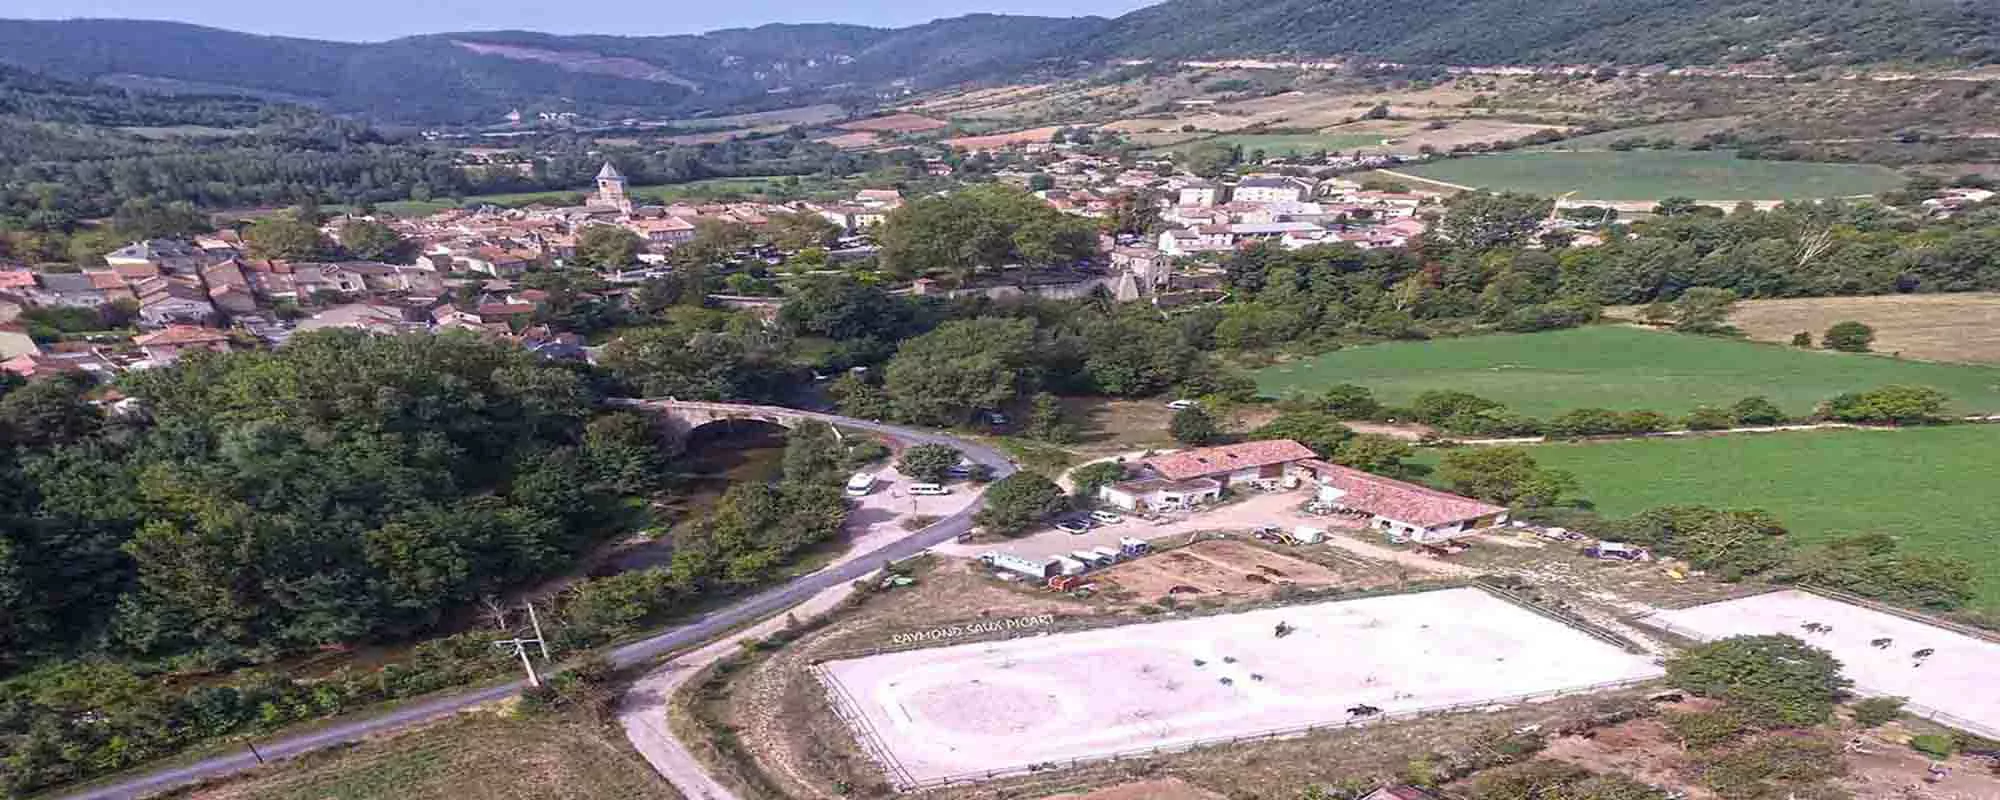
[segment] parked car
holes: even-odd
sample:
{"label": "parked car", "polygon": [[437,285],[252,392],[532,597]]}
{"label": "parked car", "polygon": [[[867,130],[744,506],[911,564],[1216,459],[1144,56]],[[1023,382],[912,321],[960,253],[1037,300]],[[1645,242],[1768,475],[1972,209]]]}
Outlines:
{"label": "parked car", "polygon": [[1179,399],[1166,404],[1167,408],[1177,411],[1192,408],[1199,408],[1200,404],[1198,401],[1189,399]]}
{"label": "parked car", "polygon": [[1078,519],[1065,519],[1057,522],[1055,526],[1057,529],[1073,535],[1081,535],[1088,532],[1091,528],[1091,524],[1086,521]]}
{"label": "parked car", "polygon": [[873,489],[876,479],[872,473],[860,472],[852,475],[845,485],[845,494],[850,497],[862,497],[868,495]]}
{"label": "parked car", "polygon": [[1122,522],[1123,518],[1120,514],[1106,510],[1095,510],[1090,513],[1091,520],[1096,523],[1106,525],[1116,524]]}
{"label": "parked car", "polygon": [[1009,424],[1010,418],[1004,413],[996,411],[991,411],[984,414],[984,418],[989,425],[996,427],[1003,427]]}

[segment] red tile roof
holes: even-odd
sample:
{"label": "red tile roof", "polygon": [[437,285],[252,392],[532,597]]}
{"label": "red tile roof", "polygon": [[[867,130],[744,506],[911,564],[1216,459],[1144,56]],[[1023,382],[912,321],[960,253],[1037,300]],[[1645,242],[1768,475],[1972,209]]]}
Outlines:
{"label": "red tile roof", "polygon": [[1347,492],[1337,502],[1343,506],[1405,523],[1431,527],[1476,519],[1502,513],[1508,509],[1476,500],[1314,459],[1302,462],[1301,466],[1312,470],[1322,483]]}
{"label": "red tile roof", "polygon": [[1146,465],[1170,480],[1181,480],[1314,458],[1316,454],[1312,450],[1293,440],[1278,439],[1188,450],[1156,457],[1145,461]]}
{"label": "red tile roof", "polygon": [[197,344],[228,340],[228,334],[218,330],[189,325],[169,325],[165,329],[135,337],[133,341],[139,346],[176,345]]}

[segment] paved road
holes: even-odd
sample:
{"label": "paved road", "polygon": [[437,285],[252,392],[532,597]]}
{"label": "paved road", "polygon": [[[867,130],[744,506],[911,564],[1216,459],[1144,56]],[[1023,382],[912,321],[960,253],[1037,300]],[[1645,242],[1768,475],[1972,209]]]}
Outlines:
{"label": "paved road", "polygon": [[[613,649],[608,657],[616,666],[630,666],[706,641],[740,625],[766,617],[797,604],[827,588],[858,579],[878,569],[883,562],[908,558],[969,531],[979,504],[974,504],[924,529],[860,557],[791,580],[698,618],[693,622]],[[257,744],[266,760],[282,759],[416,724],[510,696],[524,686],[518,681],[405,705],[387,713]],[[66,795],[70,800],[121,800],[140,798],[199,781],[226,776],[259,765],[247,750],[240,754],[208,758],[185,766],[173,767]],[[957,448],[971,460],[993,468],[995,479],[1013,473],[1014,465],[991,448],[947,435],[827,414],[772,409],[884,435],[907,445],[939,442]]]}

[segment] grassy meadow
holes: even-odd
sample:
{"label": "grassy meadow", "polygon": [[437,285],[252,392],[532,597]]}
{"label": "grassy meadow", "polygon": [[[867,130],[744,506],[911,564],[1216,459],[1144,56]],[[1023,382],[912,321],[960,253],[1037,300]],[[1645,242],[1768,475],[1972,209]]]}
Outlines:
{"label": "grassy meadow", "polygon": [[1966,559],[1978,570],[1979,605],[2000,610],[2000,547],[1995,547],[1996,532],[2000,532],[2000,503],[1995,502],[1996,453],[2000,453],[2000,425],[1966,425],[1920,429],[1810,432],[1540,445],[1530,449],[1540,464],[1573,472],[1581,486],[1580,495],[1606,514],[1620,516],[1664,505],[1692,504],[1723,508],[1762,509],[1779,517],[1802,543],[1821,541],[1843,534],[1880,532],[1894,535],[1914,551]]}
{"label": "grassy meadow", "polygon": [[1522,192],[1554,196],[1574,192],[1579,200],[1624,201],[1650,201],[1674,196],[1716,201],[1807,199],[1873,194],[1900,187],[1906,182],[1896,171],[1880,165],[1801,162],[1742,159],[1727,151],[1634,151],[1622,152],[1539,152],[1523,151],[1442,160],[1400,169],[1415,176],[1469,187]]}
{"label": "grassy meadow", "polygon": [[512,719],[485,714],[456,717],[409,733],[276,763],[237,779],[215,784],[180,795],[191,800],[610,800],[675,800],[680,796],[629,746],[615,728],[559,717]]}
{"label": "grassy meadow", "polygon": [[1749,395],[1765,395],[1790,415],[1804,416],[1819,402],[1841,393],[1891,384],[1911,384],[1934,387],[1950,396],[1952,410],[1962,413],[2000,413],[2000,368],[1900,360],[1884,356],[1807,351],[1782,346],[1669,333],[1614,324],[1572,330],[1370,345],[1344,349],[1259,370],[1255,375],[1261,393],[1278,398],[1295,391],[1316,394],[1334,384],[1349,383],[1369,387],[1385,402],[1402,405],[1424,390],[1461,390],[1505,403],[1514,411],[1539,417],[1590,407],[1683,414],[1701,405],[1727,405]]}

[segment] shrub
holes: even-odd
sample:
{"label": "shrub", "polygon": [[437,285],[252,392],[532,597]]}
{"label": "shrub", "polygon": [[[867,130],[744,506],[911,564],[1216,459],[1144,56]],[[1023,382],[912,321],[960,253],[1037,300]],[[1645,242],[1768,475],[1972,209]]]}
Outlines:
{"label": "shrub", "polygon": [[948,476],[949,470],[959,464],[964,457],[957,449],[941,444],[917,444],[906,449],[897,464],[897,472],[922,482],[943,482]]}
{"label": "shrub", "polygon": [[1913,749],[1930,757],[1941,760],[1949,758],[1957,752],[1956,742],[1951,736],[1936,734],[1924,734],[1912,737],[1909,744]]}
{"label": "shrub", "polygon": [[1220,434],[1219,428],[1207,412],[1201,408],[1193,406],[1177,410],[1170,421],[1169,430],[1173,438],[1180,443],[1193,446],[1206,445],[1216,440]]}
{"label": "shrub", "polygon": [[1328,388],[1323,394],[1321,399],[1326,411],[1342,419],[1374,419],[1383,413],[1383,407],[1366,387],[1349,384],[1340,384]]}
{"label": "shrub", "polygon": [[1851,708],[1856,723],[1868,728],[1874,728],[1899,718],[1902,714],[1905,699],[1898,697],[1870,697],[1854,703]]}
{"label": "shrub", "polygon": [[1693,410],[1683,421],[1683,425],[1690,430],[1721,430],[1733,427],[1737,421],[1730,411],[1708,406],[1700,406]]}
{"label": "shrub", "polygon": [[1121,463],[1107,461],[1085,465],[1072,470],[1069,475],[1074,488],[1073,496],[1087,502],[1095,499],[1100,488],[1120,480],[1124,477],[1125,468]]}
{"label": "shrub", "polygon": [[1790,342],[1791,346],[1802,348],[1811,348],[1813,345],[1813,340],[1810,332],[1801,331],[1794,334],[1791,338]]}
{"label": "shrub", "polygon": [[1835,698],[1851,684],[1840,673],[1840,663],[1827,653],[1788,635],[1735,636],[1693,647],[1666,663],[1668,683],[1698,695],[1725,700],[1746,724],[1764,727],[1802,727],[1822,723],[1831,717]]}
{"label": "shrub", "polygon": [[1670,712],[1663,716],[1663,722],[1685,748],[1704,749],[1730,741],[1748,730],[1743,720],[1727,708],[1712,711],[1680,713]]}
{"label": "shrub", "polygon": [[1973,598],[1975,577],[1971,565],[1961,560],[1916,553],[1899,553],[1897,540],[1881,533],[1842,538],[1795,554],[1775,578],[1779,580],[1825,586],[1896,604],[1934,611],[1950,611],[1962,606]]}
{"label": "shrub", "polygon": [[1750,396],[1739,401],[1730,408],[1737,424],[1748,426],[1760,426],[1780,424],[1786,420],[1786,416],[1767,398],[1760,396]]}
{"label": "shrub", "polygon": [[1661,553],[1685,559],[1697,568],[1713,572],[1727,580],[1738,580],[1745,576],[1766,572],[1785,564],[1788,554],[1787,531],[1777,520],[1764,512],[1719,510],[1696,506],[1667,506],[1648,510],[1617,521],[1606,535],[1654,548]]}
{"label": "shrub", "polygon": [[1863,392],[1840,395],[1824,403],[1820,413],[1827,418],[1845,422],[1863,423],[1922,424],[1940,421],[1947,398],[1942,392],[1927,387],[1891,385]]}
{"label": "shrub", "polygon": [[1067,496],[1053,482],[1033,472],[1021,471],[993,483],[988,489],[985,496],[986,503],[974,520],[992,532],[1008,535],[1022,532],[1040,523],[1050,516],[1068,508]]}
{"label": "shrub", "polygon": [[1829,349],[1846,352],[1866,352],[1870,350],[1875,337],[1875,332],[1869,325],[1856,321],[1843,321],[1830,326],[1821,337],[1822,344]]}
{"label": "shrub", "polygon": [[1846,767],[1839,744],[1823,738],[1807,736],[1773,735],[1760,738],[1741,747],[1703,759],[1702,769],[1704,783],[1722,797],[1731,800],[1814,796],[1820,783],[1845,773]]}

